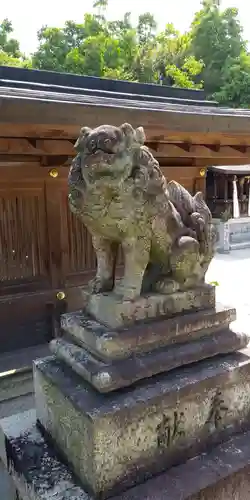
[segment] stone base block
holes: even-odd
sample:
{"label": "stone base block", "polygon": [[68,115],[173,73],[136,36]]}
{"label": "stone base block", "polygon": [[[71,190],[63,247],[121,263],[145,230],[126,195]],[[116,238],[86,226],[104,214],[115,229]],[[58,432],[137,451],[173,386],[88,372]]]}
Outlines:
{"label": "stone base block", "polygon": [[87,494],[80,486],[76,484],[75,479],[67,467],[60,460],[57,456],[55,450],[47,443],[36,425],[36,414],[33,409],[32,411],[19,414],[0,420],[0,457],[8,471],[17,491],[18,495],[12,499],[1,499],[5,500],[91,500]]}
{"label": "stone base block", "polygon": [[138,321],[140,321],[163,317],[169,317],[191,311],[197,311],[201,309],[210,309],[215,307],[215,287],[205,284],[197,288],[171,294],[156,294],[142,295],[137,299],[130,301],[117,297],[114,293],[98,294],[90,294],[87,288],[82,289],[83,298],[86,305],[86,311],[98,321],[111,328],[121,328],[133,324]]}
{"label": "stone base block", "polygon": [[108,394],[100,394],[93,389],[68,367],[52,357],[35,363],[34,374],[37,414],[38,419],[44,429],[53,439],[57,446],[87,490],[97,498],[105,498],[117,494],[138,483],[142,483],[148,478],[201,453],[214,444],[224,441],[236,433],[249,427],[250,395],[250,351],[246,350],[239,353],[217,357],[212,360],[206,360],[152,379],[144,381],[126,390]]}
{"label": "stone base block", "polygon": [[127,358],[131,356],[152,351],[156,349],[177,343],[183,343],[192,340],[197,340],[203,336],[220,329],[224,329],[232,322],[236,319],[236,310],[233,308],[228,308],[217,304],[215,308],[179,315],[171,318],[145,322],[118,330],[111,329],[94,320],[84,312],[76,312],[64,314],[61,319],[61,324],[63,331],[71,336],[73,342],[84,348],[104,362]]}
{"label": "stone base block", "polygon": [[68,364],[71,368],[99,391],[105,393],[126,387],[146,378],[184,366],[220,354],[225,354],[237,351],[247,346],[250,340],[250,336],[242,332],[237,332],[228,328],[221,331],[212,333],[195,341],[190,340],[189,342],[167,346],[156,350],[152,352],[134,355],[126,359],[108,362],[104,362],[98,359],[86,350],[62,338],[53,340],[50,344],[51,351],[57,358]]}
{"label": "stone base block", "polygon": [[[238,435],[207,453],[188,461],[184,464],[169,470],[158,476],[128,490],[113,498],[113,500],[214,500],[248,500],[250,496],[250,433],[246,432]],[[94,500],[76,481],[69,470],[60,459],[53,448],[45,441],[35,424],[35,411],[27,414],[19,414],[1,421],[0,456],[3,461],[18,494],[14,499],[25,500]]]}

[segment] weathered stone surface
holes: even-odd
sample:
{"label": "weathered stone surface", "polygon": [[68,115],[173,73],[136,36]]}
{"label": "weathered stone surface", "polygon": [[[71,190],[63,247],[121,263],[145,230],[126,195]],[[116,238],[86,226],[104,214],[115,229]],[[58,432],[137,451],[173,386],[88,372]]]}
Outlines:
{"label": "weathered stone surface", "polygon": [[118,496],[113,498],[113,500],[164,500],[168,499],[175,500],[249,500],[250,494],[250,433],[246,432],[232,438],[214,449],[208,453],[198,456],[182,465],[173,468],[157,477],[152,479],[141,485],[137,486]]}
{"label": "weathered stone surface", "polygon": [[163,317],[167,318],[172,316],[190,311],[196,311],[202,309],[210,309],[215,307],[215,287],[206,284],[196,288],[170,294],[155,294],[143,295],[134,300],[124,300],[118,297],[114,294],[90,294],[86,288],[82,289],[87,312],[96,319],[108,327],[113,328],[125,327],[139,321]]}
{"label": "weathered stone surface", "polygon": [[120,359],[126,358],[134,354],[148,352],[158,348],[176,343],[180,343],[197,339],[214,331],[219,328],[223,329],[236,319],[236,310],[233,308],[227,308],[217,304],[215,309],[204,310],[193,313],[184,314],[171,318],[155,321],[145,322],[128,327],[118,331],[109,328],[101,324],[93,319],[84,312],[76,312],[64,314],[61,319],[61,323],[62,329],[72,337],[73,341],[81,347],[85,348],[93,354],[104,361]]}
{"label": "weathered stone surface", "polygon": [[160,348],[152,352],[134,355],[127,359],[108,362],[100,361],[86,350],[62,338],[53,340],[50,345],[51,351],[58,358],[70,365],[72,369],[92,385],[100,392],[108,392],[127,387],[140,380],[195,362],[220,354],[224,354],[237,351],[247,346],[250,340],[250,336],[242,332],[237,332],[228,328],[218,332],[212,333],[195,341],[189,341],[183,344],[172,345]]}
{"label": "weathered stone surface", "polygon": [[89,496],[76,482],[68,468],[58,459],[55,452],[52,447],[48,445],[36,426],[36,415],[34,410],[16,415],[1,420],[0,424],[1,428],[0,433],[0,457],[4,463],[11,477],[14,482],[19,495],[20,500],[90,500]]}
{"label": "weathered stone surface", "polygon": [[[113,500],[249,500],[250,490],[250,432],[245,432],[216,447],[208,453],[198,456],[182,465],[172,468],[158,476],[130,489],[116,497],[112,497]],[[0,422],[2,433],[1,439],[3,445],[0,451],[0,457],[4,462],[18,491],[20,500],[94,500],[92,496],[88,495],[75,481],[65,466],[55,454],[54,450],[48,446],[41,434],[35,426],[35,412],[27,418],[26,414],[16,415]],[[57,471],[56,481],[50,481],[50,475],[48,471],[48,464],[53,464],[53,470]],[[39,463],[38,463],[36,449],[39,449]],[[29,461],[23,458],[29,456]]]}
{"label": "weathered stone surface", "polygon": [[37,417],[46,430],[50,434],[61,451],[68,459],[75,473],[95,496],[103,498],[119,492],[138,482],[142,482],[151,476],[200,453],[210,446],[249,426],[250,390],[250,363],[249,350],[239,353],[217,357],[212,360],[207,360],[140,383],[124,391],[104,395],[95,391],[69,368],[52,358],[35,363],[34,375],[37,410]]}
{"label": "weathered stone surface", "polygon": [[[115,294],[126,300],[133,300],[143,292],[159,291],[164,294],[195,287],[204,281],[206,272],[214,254],[215,233],[212,223],[211,213],[200,192],[193,196],[182,186],[173,180],[167,183],[156,159],[145,145],[145,135],[142,128],[135,129],[128,123],[119,126],[103,125],[93,129],[86,127],[82,128],[75,146],[77,154],[72,163],[68,179],[70,208],[84,223],[91,233],[97,260],[97,275],[90,285],[93,293],[107,292],[114,290]],[[124,256],[124,273],[121,284],[115,284],[115,267],[119,244],[122,248]]]}

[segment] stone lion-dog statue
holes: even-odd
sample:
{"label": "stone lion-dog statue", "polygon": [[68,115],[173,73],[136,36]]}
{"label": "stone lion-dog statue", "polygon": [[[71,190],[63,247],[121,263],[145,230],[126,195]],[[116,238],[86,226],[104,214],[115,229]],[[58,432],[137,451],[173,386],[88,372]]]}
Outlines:
{"label": "stone lion-dog statue", "polygon": [[[167,182],[156,160],[145,143],[145,137],[143,128],[134,129],[129,123],[118,126],[105,125],[92,129],[83,127],[75,145],[77,154],[72,163],[68,179],[70,209],[81,219],[91,234],[97,260],[97,269],[95,278],[91,283],[92,294],[112,291],[125,300],[133,300],[141,294],[150,292],[171,293],[188,289],[203,283],[208,266],[214,254],[215,233],[212,224],[212,216],[200,192],[192,197],[185,188],[173,181]],[[115,275],[116,261],[119,245],[123,248],[124,270],[123,278],[115,284]]]}

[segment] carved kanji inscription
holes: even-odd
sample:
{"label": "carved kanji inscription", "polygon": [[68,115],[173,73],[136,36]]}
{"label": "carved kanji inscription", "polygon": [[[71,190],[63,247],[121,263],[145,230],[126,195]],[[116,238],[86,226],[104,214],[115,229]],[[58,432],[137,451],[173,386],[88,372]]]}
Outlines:
{"label": "carved kanji inscription", "polygon": [[184,423],[185,425],[185,417],[183,412],[179,412],[175,411],[173,415],[169,416],[165,414],[163,414],[161,422],[158,425],[156,429],[157,433],[157,444],[159,448],[165,448],[170,446],[174,444],[177,439],[185,436]]}
{"label": "carved kanji inscription", "polygon": [[212,425],[217,429],[221,426],[223,417],[226,412],[228,411],[228,407],[225,405],[224,400],[222,397],[222,393],[218,390],[215,395],[212,401],[210,412],[207,420],[206,423]]}

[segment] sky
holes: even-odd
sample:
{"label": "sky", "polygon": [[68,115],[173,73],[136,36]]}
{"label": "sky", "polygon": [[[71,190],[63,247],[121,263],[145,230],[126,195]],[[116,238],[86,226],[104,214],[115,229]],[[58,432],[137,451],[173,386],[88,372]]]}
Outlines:
{"label": "sky", "polygon": [[[21,50],[27,54],[32,52],[36,49],[37,43],[37,39],[36,35],[41,26],[46,25],[59,27],[63,25],[66,20],[71,20],[82,23],[84,13],[92,11],[93,0],[66,0],[62,1],[54,0],[44,0],[40,1],[28,0],[2,0],[0,9],[1,19],[7,18],[12,21],[15,32],[15,36],[20,42]],[[200,7],[200,0],[109,0],[109,4],[107,15],[109,19],[117,19],[123,16],[124,12],[131,12],[133,20],[136,22],[138,15],[143,12],[151,12],[155,17],[158,23],[159,28],[163,29],[165,24],[172,22],[176,28],[183,32],[188,29],[195,13]],[[250,27],[249,4],[248,0],[222,0],[222,8],[233,7],[238,7],[240,20],[244,28],[244,38],[250,41]]]}

